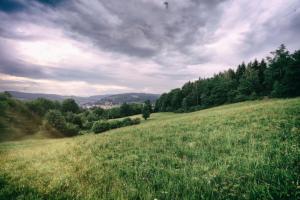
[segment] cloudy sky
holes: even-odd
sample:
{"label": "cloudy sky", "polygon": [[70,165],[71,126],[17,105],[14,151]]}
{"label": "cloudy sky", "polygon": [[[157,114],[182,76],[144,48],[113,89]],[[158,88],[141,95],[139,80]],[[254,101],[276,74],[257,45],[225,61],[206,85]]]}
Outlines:
{"label": "cloudy sky", "polygon": [[0,0],[0,90],[12,90],[85,96],[99,94],[131,92],[140,92],[161,93],[180,86],[187,81],[211,76],[215,73],[229,68],[233,68],[243,61],[265,57],[282,43],[286,44],[290,51],[300,48],[300,0],[168,0],[168,7],[164,4],[165,0]]}

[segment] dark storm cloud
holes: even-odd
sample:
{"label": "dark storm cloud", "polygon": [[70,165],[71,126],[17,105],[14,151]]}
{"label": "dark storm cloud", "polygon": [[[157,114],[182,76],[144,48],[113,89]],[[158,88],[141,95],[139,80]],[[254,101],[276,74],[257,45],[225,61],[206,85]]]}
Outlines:
{"label": "dark storm cloud", "polygon": [[184,51],[184,47],[194,42],[195,38],[195,34],[200,27],[203,27],[211,20],[218,16],[216,9],[219,4],[225,1],[186,1],[186,4],[181,1],[169,1],[170,8],[166,10],[162,2],[156,1],[148,1],[128,0],[125,4],[123,0],[115,0],[113,1],[77,1],[72,4],[68,5],[60,18],[63,26],[73,34],[83,35],[93,41],[99,47],[109,51],[119,52],[130,56],[147,57],[151,57],[158,54],[163,48],[176,49],[176,51]]}
{"label": "dark storm cloud", "polygon": [[25,6],[23,4],[16,0],[1,0],[0,5],[0,11],[7,12],[9,13],[21,11],[25,9]]}
{"label": "dark storm cloud", "polygon": [[[83,36],[104,50],[117,52],[131,56],[144,57],[150,57],[156,55],[164,48],[173,49],[184,52],[184,47],[194,42],[195,38],[195,32],[201,27],[203,27],[211,20],[218,15],[215,8],[223,1],[199,0],[193,0],[182,3],[182,1],[169,1],[170,9],[166,10],[162,2],[158,1],[127,0],[125,4],[123,0],[105,1],[89,0],[91,1],[41,0],[35,2],[41,2],[44,6],[37,5],[34,1],[30,0],[26,5],[23,1],[15,2],[15,8],[18,5],[23,8],[26,6],[26,12],[32,14],[31,19],[33,21],[41,19],[44,24],[45,19],[51,23],[64,28],[67,34],[74,37]],[[1,30],[2,35],[15,35],[9,32],[9,26],[6,25],[7,31]],[[55,11],[51,8],[52,4],[58,6]]]}
{"label": "dark storm cloud", "polygon": [[[219,71],[256,57],[263,57],[282,43],[293,49],[299,48],[300,20],[299,1],[293,0],[287,2],[283,0],[274,0],[270,7],[270,1],[264,0],[249,1],[241,0],[168,0],[168,9],[164,4],[165,0],[33,0],[0,0],[0,73],[20,77],[27,77],[33,79],[39,79],[63,81],[82,81],[93,84],[111,84],[123,86],[136,90],[150,89],[154,92],[161,92],[178,86],[188,80],[196,79],[200,76],[209,76]],[[66,48],[65,43],[71,43]],[[52,57],[62,57],[57,59]]]}
{"label": "dark storm cloud", "polygon": [[52,7],[58,6],[63,3],[70,0],[25,0],[27,1],[19,0],[1,0],[0,5],[0,11],[6,12],[8,13],[19,12],[23,11],[27,9],[31,3],[37,2],[50,6],[54,6]]}
{"label": "dark storm cloud", "polygon": [[63,3],[70,1],[71,0],[34,0],[39,2],[40,2],[40,3],[52,6],[58,6]]}

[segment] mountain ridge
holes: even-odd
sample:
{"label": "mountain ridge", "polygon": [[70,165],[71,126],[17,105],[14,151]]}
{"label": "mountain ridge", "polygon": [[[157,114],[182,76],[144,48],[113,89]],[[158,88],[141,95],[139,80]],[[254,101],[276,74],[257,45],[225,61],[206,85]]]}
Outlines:
{"label": "mountain ridge", "polygon": [[80,106],[84,106],[103,105],[107,104],[118,105],[126,102],[127,103],[141,103],[145,101],[145,100],[149,100],[152,102],[159,98],[160,94],[144,93],[126,93],[114,94],[94,95],[86,97],[70,95],[46,94],[48,93],[32,93],[16,91],[6,91],[8,92],[15,98],[16,98],[23,101],[28,101],[33,100],[39,98],[44,98],[52,100],[63,101],[64,99],[71,98],[75,100]]}

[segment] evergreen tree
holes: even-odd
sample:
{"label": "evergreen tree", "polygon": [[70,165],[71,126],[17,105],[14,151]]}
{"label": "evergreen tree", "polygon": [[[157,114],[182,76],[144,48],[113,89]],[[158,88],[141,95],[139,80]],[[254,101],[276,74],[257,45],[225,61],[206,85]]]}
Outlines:
{"label": "evergreen tree", "polygon": [[267,95],[265,80],[265,72],[267,68],[267,64],[263,58],[259,64],[258,72],[258,76],[260,88],[260,95],[263,96]]}
{"label": "evergreen tree", "polygon": [[236,78],[238,82],[242,77],[244,74],[246,70],[246,66],[244,62],[240,65],[239,65],[236,71]]}
{"label": "evergreen tree", "polygon": [[238,89],[238,94],[245,99],[253,99],[258,94],[259,90],[259,85],[258,72],[251,68],[248,68],[240,81],[240,83]]}
{"label": "evergreen tree", "polygon": [[300,96],[300,50],[298,50],[291,56],[292,60],[290,64],[288,66],[286,70],[286,72],[282,82],[286,89],[286,96],[291,97],[293,97]]}
{"label": "evergreen tree", "polygon": [[270,90],[272,95],[278,97],[283,97],[285,93],[285,88],[282,82],[287,68],[291,62],[291,58],[289,53],[290,52],[286,50],[286,47],[282,44],[279,49],[274,52],[270,52],[273,56],[272,58],[268,56],[269,66],[266,71],[265,75],[267,88]]}
{"label": "evergreen tree", "polygon": [[149,118],[152,110],[152,106],[149,100],[145,101],[143,108],[142,113],[143,118],[146,120]]}

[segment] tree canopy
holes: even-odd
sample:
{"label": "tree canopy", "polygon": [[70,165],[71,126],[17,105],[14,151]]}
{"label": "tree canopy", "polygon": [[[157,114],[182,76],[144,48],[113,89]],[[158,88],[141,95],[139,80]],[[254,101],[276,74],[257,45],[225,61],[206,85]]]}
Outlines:
{"label": "tree canopy", "polygon": [[217,74],[210,78],[200,79],[194,82],[188,82],[181,88],[174,89],[167,93],[162,94],[160,98],[156,102],[155,107],[155,111],[172,111],[181,112],[197,110],[223,104],[261,98],[265,96],[274,97],[295,97],[300,95],[300,51],[298,50],[291,54],[283,44],[277,50],[271,53],[271,56],[259,61],[257,59],[247,64],[243,63],[237,66],[236,70],[231,69]]}
{"label": "tree canopy", "polygon": [[80,109],[78,105],[77,104],[74,99],[65,99],[62,103],[62,111],[65,112],[69,112],[78,113]]}

